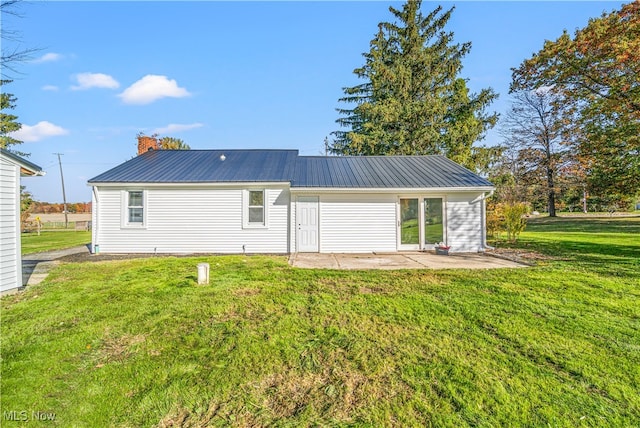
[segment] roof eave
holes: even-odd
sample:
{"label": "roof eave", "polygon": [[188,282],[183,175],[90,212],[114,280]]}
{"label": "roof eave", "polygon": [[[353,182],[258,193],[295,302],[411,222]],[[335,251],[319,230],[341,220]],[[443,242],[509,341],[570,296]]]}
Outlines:
{"label": "roof eave", "polygon": [[45,174],[41,167],[27,160],[4,149],[0,148],[1,154],[20,167],[20,171],[21,175],[28,176],[44,176]]}
{"label": "roof eave", "polygon": [[41,170],[34,170],[25,168],[21,166],[21,170],[20,171],[22,176],[45,176],[46,172],[40,169]]}
{"label": "roof eave", "polygon": [[471,187],[422,187],[400,188],[376,188],[354,187],[291,187],[291,193],[301,192],[308,193],[312,192],[319,193],[392,193],[396,194],[401,193],[411,193],[426,192],[441,193],[480,192],[486,192],[495,190],[495,186],[475,186]]}
{"label": "roof eave", "polygon": [[242,181],[234,182],[230,181],[220,182],[214,182],[210,181],[206,182],[121,182],[110,182],[88,181],[86,185],[93,187],[175,187],[207,187],[250,186],[254,187],[261,186],[290,186],[290,181]]}

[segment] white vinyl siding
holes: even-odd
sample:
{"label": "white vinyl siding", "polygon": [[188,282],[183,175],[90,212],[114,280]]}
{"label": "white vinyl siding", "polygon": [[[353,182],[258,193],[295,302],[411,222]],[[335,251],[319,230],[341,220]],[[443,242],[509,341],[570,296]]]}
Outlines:
{"label": "white vinyl siding", "polygon": [[19,201],[20,167],[7,160],[2,158],[0,164],[0,291],[4,291],[16,288],[22,286],[20,227]]}
{"label": "white vinyl siding", "polygon": [[319,211],[320,215],[319,228],[319,240],[320,252],[326,253],[339,252],[349,253],[382,252],[396,251],[396,196],[392,194],[324,194],[319,197]]}
{"label": "white vinyl siding", "polygon": [[[296,252],[296,196],[291,197],[288,187],[264,186],[264,227],[245,227],[249,206],[248,199],[250,189],[230,186],[196,187],[181,186],[151,187],[144,189],[145,228],[123,227],[122,222],[128,206],[122,195],[131,189],[124,187],[97,187],[94,194],[93,229],[93,245],[99,245],[101,253],[270,253]],[[296,195],[317,196],[319,217],[319,251],[323,253],[340,252],[350,253],[389,252],[398,251],[397,207],[399,198],[414,196],[394,193],[327,193],[295,192]],[[445,205],[445,238],[452,252],[476,252],[482,250],[484,228],[482,224],[482,192],[454,192],[449,194],[440,193],[432,197],[444,197]],[[428,193],[420,192],[414,197],[431,197]]]}
{"label": "white vinyl siding", "polygon": [[482,193],[455,193],[447,196],[446,210],[447,222],[447,243],[451,248],[450,252],[477,252],[483,250],[482,246],[484,239],[483,234],[484,228],[482,224]]}
{"label": "white vinyl siding", "polygon": [[94,243],[100,245],[100,253],[243,253],[287,253],[289,249],[288,219],[289,203],[289,188],[267,188],[264,193],[265,211],[265,221],[268,217],[268,227],[244,228],[243,217],[245,207],[243,193],[248,189],[228,187],[221,188],[174,186],[168,187],[156,187],[144,189],[145,228],[122,228],[123,204],[122,192],[126,193],[127,188],[97,187],[95,218],[96,224]]}
{"label": "white vinyl siding", "polygon": [[[459,192],[457,193],[440,193],[431,195],[427,193],[417,193],[416,195],[387,193],[383,194],[333,193],[319,194],[319,210],[320,214],[319,237],[321,253],[346,253],[391,252],[398,251],[398,241],[397,210],[399,198],[442,198],[444,206],[444,238],[451,247],[451,252],[473,252],[482,251],[484,229],[482,223],[482,193],[474,192]],[[294,196],[292,205],[291,250],[297,251],[295,244],[296,224],[295,214],[296,209]],[[303,193],[308,196],[313,193]]]}
{"label": "white vinyl siding", "polygon": [[289,248],[291,253],[294,253],[298,251],[297,248],[297,209],[296,198],[294,195],[290,195],[290,205],[289,216],[290,218],[288,227],[289,235]]}

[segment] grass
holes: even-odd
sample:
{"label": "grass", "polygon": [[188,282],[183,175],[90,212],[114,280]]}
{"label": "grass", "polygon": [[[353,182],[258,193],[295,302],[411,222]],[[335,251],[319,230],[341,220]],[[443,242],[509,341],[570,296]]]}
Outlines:
{"label": "grass", "polygon": [[529,221],[527,228],[514,248],[533,249],[558,258],[557,266],[561,265],[568,268],[575,264],[592,272],[604,275],[635,277],[640,273],[640,215],[639,217],[623,218],[608,217],[584,219],[562,217],[558,218],[545,217]]}
{"label": "grass", "polygon": [[[293,269],[283,257],[245,256],[146,259],[61,265],[39,286],[2,300],[2,410],[54,413],[56,426],[430,426],[637,426],[640,419],[640,219],[608,220],[543,220],[532,222],[517,246],[554,256],[538,266],[525,269],[421,271],[330,271]],[[211,263],[211,285],[195,285],[198,262]]]}
{"label": "grass", "polygon": [[91,232],[85,231],[44,231],[38,236],[36,232],[30,233],[23,233],[21,237],[22,245],[22,255],[27,254],[69,248],[86,244],[91,242]]}

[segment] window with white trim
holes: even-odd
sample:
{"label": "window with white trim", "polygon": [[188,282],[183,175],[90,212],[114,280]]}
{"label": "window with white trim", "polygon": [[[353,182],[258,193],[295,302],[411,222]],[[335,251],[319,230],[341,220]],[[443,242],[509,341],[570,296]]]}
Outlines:
{"label": "window with white trim", "polygon": [[267,193],[265,189],[248,189],[244,191],[244,205],[243,209],[244,217],[243,226],[247,228],[260,227],[266,227],[268,214],[266,201],[267,197]]}
{"label": "window with white trim", "polygon": [[144,221],[144,191],[127,191],[127,224],[132,225],[143,225]]}
{"label": "window with white trim", "polygon": [[251,226],[252,224],[259,225],[264,225],[265,212],[264,195],[264,190],[249,190],[248,211],[248,222]]}

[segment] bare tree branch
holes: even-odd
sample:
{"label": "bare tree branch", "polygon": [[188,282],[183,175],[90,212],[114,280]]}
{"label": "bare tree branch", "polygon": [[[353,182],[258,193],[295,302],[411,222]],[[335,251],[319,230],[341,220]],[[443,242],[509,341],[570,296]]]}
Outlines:
{"label": "bare tree branch", "polygon": [[[18,18],[25,17],[19,8],[25,3],[21,0],[2,0],[0,3],[0,15],[2,19],[2,27],[0,31],[0,36],[2,40],[2,52],[0,58],[0,74],[3,79],[11,79],[11,73],[18,74],[22,74],[18,69],[18,65],[33,59],[33,54],[41,50],[37,48],[23,48],[18,45],[22,39],[22,35],[20,31],[11,29],[7,24],[7,16]],[[10,48],[5,48],[8,43]]]}

